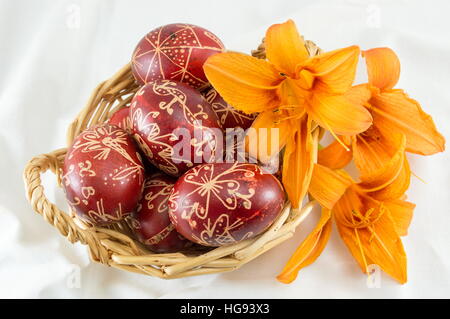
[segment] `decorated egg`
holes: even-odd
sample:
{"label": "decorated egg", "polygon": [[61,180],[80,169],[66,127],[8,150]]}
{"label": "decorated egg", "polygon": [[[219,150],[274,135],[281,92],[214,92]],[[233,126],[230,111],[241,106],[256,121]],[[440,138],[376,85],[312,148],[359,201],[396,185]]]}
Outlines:
{"label": "decorated egg", "polygon": [[218,246],[232,244],[242,240],[254,237],[266,230],[280,213],[285,201],[284,191],[279,181],[272,174],[266,174],[255,164],[237,163],[215,163],[200,165],[193,168],[180,177],[174,186],[169,199],[169,215],[177,231],[186,238],[199,244],[207,246]]}
{"label": "decorated egg", "polygon": [[144,193],[137,210],[129,220],[132,227],[140,242],[149,247],[152,251],[159,252],[172,252],[179,251],[193,244],[181,236],[175,229],[168,216],[168,199],[176,179],[162,173],[155,173],[147,178],[144,185]]}
{"label": "decorated egg", "polygon": [[[111,117],[108,121],[109,124],[113,124],[118,126],[126,131],[130,134],[131,132],[130,127],[131,129],[131,123],[129,115],[129,107],[125,107],[121,109],[120,109],[113,113]],[[142,159],[143,165],[147,174],[150,174],[156,170],[153,166],[147,159],[140,149],[139,148],[140,155],[144,155]]]}
{"label": "decorated egg", "polygon": [[130,107],[124,107],[114,112],[108,122],[109,124],[113,124],[118,126],[128,132],[130,127],[129,108]]}
{"label": "decorated egg", "polygon": [[253,122],[257,115],[257,113],[247,114],[242,111],[236,109],[227,103],[219,94],[213,87],[205,93],[205,97],[207,101],[212,107],[218,118],[223,129],[241,127],[244,131],[251,126]]}
{"label": "decorated egg", "polygon": [[134,51],[132,58],[132,72],[136,80],[140,84],[144,84],[152,81],[156,79],[167,79],[186,83],[195,88],[205,87],[208,83],[203,70],[203,64],[209,56],[224,50],[222,42],[211,32],[201,27],[189,24],[176,23],[165,25],[155,29],[147,34],[138,44]]}
{"label": "decorated egg", "polygon": [[80,218],[94,225],[102,225],[120,221],[126,216],[132,213],[141,197],[144,181],[144,168],[134,140],[122,129],[115,125],[109,124],[103,124],[87,129],[76,137],[72,145],[68,150],[64,161],[62,183],[65,193],[70,205]]}
{"label": "decorated egg", "polygon": [[185,84],[166,80],[156,80],[145,85],[138,91],[133,99],[130,107],[131,129],[133,136],[151,163],[167,174],[174,176],[179,176],[193,166],[207,162],[213,162],[222,157],[223,151],[223,135],[217,117],[209,105],[199,92]]}

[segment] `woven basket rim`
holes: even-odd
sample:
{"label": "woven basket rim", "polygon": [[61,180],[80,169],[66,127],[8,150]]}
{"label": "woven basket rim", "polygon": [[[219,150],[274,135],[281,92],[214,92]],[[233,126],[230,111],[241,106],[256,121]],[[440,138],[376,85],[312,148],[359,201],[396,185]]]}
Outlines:
{"label": "woven basket rim", "polygon": [[[131,236],[131,230],[125,222],[102,227],[89,227],[78,219],[75,214],[65,212],[47,199],[40,175],[49,170],[56,175],[58,187],[61,187],[61,170],[67,148],[61,148],[48,153],[33,157],[26,165],[23,176],[28,200],[34,210],[42,216],[72,243],[79,242],[88,246],[90,258],[94,261],[126,271],[169,279],[231,271],[240,267],[293,236],[296,228],[312,211],[315,201],[311,201],[300,209],[292,209],[290,203],[286,204],[273,224],[263,233],[256,237],[230,245],[218,247],[204,253],[183,252],[171,253],[152,253]],[[131,64],[128,63],[109,79],[100,83],[93,91],[85,106],[78,114],[67,129],[67,145],[71,144],[75,137],[83,130],[96,124],[105,122],[118,109],[128,106],[138,87],[131,72]],[[311,56],[322,53],[312,41],[305,41],[305,45]],[[315,158],[317,162],[317,147],[321,132],[317,128],[313,133],[313,141]],[[252,51],[252,55],[259,58],[265,58],[264,40],[257,50]]]}

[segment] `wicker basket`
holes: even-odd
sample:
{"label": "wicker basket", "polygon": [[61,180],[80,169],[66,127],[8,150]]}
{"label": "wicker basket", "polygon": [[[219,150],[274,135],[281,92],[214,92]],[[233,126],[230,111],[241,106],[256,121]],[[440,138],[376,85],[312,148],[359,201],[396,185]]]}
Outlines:
{"label": "wicker basket", "polygon": [[[191,276],[224,272],[235,270],[291,237],[299,224],[303,221],[313,208],[314,202],[310,202],[300,210],[291,209],[290,204],[286,204],[281,213],[269,229],[262,234],[254,238],[245,240],[232,245],[219,247],[208,251],[191,251],[180,253],[156,254],[148,250],[133,238],[131,231],[126,222],[122,222],[105,227],[89,227],[77,218],[73,212],[68,214],[49,201],[45,195],[40,175],[50,169],[57,176],[57,183],[61,188],[61,169],[67,149],[63,148],[33,158],[27,163],[24,173],[27,197],[35,211],[40,214],[64,236],[72,243],[79,242],[88,246],[91,259],[97,262],[127,271],[169,279]],[[131,67],[128,63],[110,79],[99,84],[94,90],[86,105],[67,129],[67,144],[70,145],[75,137],[86,128],[106,121],[116,110],[128,106],[134,94],[138,89],[131,72]],[[320,54],[320,49],[311,41],[305,41],[310,56]],[[265,59],[264,42],[252,54],[256,57]],[[313,133],[314,145],[317,155],[317,148],[320,132],[318,128]]]}

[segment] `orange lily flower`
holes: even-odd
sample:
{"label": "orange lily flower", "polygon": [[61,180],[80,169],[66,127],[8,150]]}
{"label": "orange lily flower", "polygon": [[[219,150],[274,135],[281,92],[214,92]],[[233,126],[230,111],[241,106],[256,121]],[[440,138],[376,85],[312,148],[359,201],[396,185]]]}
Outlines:
{"label": "orange lily flower", "polygon": [[322,208],[322,214],[317,224],[313,230],[296,250],[284,268],[281,274],[277,276],[278,280],[284,283],[291,283],[297,276],[299,270],[313,263],[319,256],[325,247],[331,232],[331,209],[351,185],[351,179],[345,173],[338,171],[334,171],[322,165],[316,164],[314,166],[312,179],[309,188],[309,194],[321,204]]}
{"label": "orange lily flower", "polygon": [[367,176],[359,183],[351,186],[333,208],[333,213],[340,236],[360,266],[363,272],[369,274],[369,266],[373,264],[378,265],[382,270],[402,284],[407,281],[406,256],[400,237],[406,235],[413,213],[415,205],[404,200],[404,193],[409,186],[409,169],[404,158],[404,144],[384,168],[375,172],[371,175]]}
{"label": "orange lily flower", "polygon": [[[402,90],[393,88],[398,81],[400,72],[400,63],[395,53],[390,48],[376,48],[362,52],[366,61],[369,83],[355,86],[346,93],[347,98],[351,101],[365,105],[372,115],[374,124],[366,131],[349,138],[344,138],[343,143],[353,150],[353,156],[355,163],[361,172],[367,173],[380,167],[392,157],[398,147],[399,135],[403,135],[407,138],[405,151],[423,155],[430,155],[438,152],[442,152],[445,148],[445,139],[437,130],[431,117],[423,111],[419,103],[411,98]],[[352,158],[352,154],[343,149],[336,140],[327,147],[319,151],[319,163],[335,169],[344,167]]]}
{"label": "orange lily flower", "polygon": [[[312,135],[313,121],[334,134],[353,135],[366,131],[373,121],[368,110],[362,105],[353,103],[344,96],[353,83],[360,50],[356,45],[311,57],[309,57],[304,41],[299,34],[293,21],[289,19],[286,23],[272,25],[267,31],[265,41],[267,60],[258,59],[249,55],[233,52],[225,52],[211,56],[204,65],[205,74],[210,82],[226,101],[237,109],[249,113],[260,113],[251,127],[255,129],[260,145],[268,145],[269,152],[267,156],[255,154],[250,150],[250,155],[264,162],[285,147],[283,162],[283,183],[289,198],[294,208],[298,208],[308,188],[314,168],[313,161],[315,154],[312,145]],[[270,128],[278,128],[278,148],[272,148],[270,143],[271,139]],[[259,128],[269,128],[269,134],[259,135]]]}
{"label": "orange lily flower", "polygon": [[280,282],[289,283],[296,278],[299,270],[315,261],[319,257],[329,238],[331,230],[331,218],[333,214],[340,236],[364,272],[369,274],[369,265],[374,264],[378,265],[381,269],[401,283],[406,283],[406,257],[400,237],[406,235],[415,205],[404,200],[404,194],[409,185],[410,177],[408,163],[405,159],[405,153],[406,139],[402,136],[399,147],[391,159],[382,167],[367,175],[363,175],[359,183],[353,182],[351,178],[343,172],[338,172],[343,180],[347,180],[348,186],[343,196],[336,202],[331,211],[325,207],[322,211],[322,216],[317,226],[300,246],[288,262],[278,278]]}

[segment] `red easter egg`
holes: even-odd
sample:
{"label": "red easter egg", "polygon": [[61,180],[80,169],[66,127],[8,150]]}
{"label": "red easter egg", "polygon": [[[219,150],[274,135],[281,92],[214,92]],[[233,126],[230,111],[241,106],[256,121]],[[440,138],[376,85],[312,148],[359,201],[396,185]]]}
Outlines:
{"label": "red easter egg", "polygon": [[173,176],[179,176],[193,166],[207,162],[213,162],[222,157],[223,135],[217,117],[209,105],[199,92],[185,84],[166,80],[157,80],[143,86],[136,94],[132,101],[130,108],[131,128],[133,136],[151,163],[166,173]]}
{"label": "red easter egg", "polygon": [[62,184],[70,205],[80,218],[95,225],[102,225],[120,221],[126,216],[132,213],[141,198],[144,180],[144,170],[141,159],[134,141],[124,130],[115,125],[103,124],[89,128],[76,137],[65,158],[63,170]]}
{"label": "red easter egg", "polygon": [[149,247],[152,251],[159,252],[174,252],[179,251],[193,244],[178,234],[170,220],[168,214],[168,199],[176,179],[168,176],[162,173],[155,173],[147,178],[144,185],[144,193],[137,210],[130,219],[130,224],[140,242]]}
{"label": "red easter egg", "polygon": [[178,232],[188,239],[202,245],[209,246],[218,246],[230,244],[256,236],[264,231],[271,225],[282,209],[285,199],[284,191],[279,181],[272,174],[264,174],[256,164],[237,163],[216,163],[206,164],[194,167],[179,178],[173,189],[169,199],[169,215]]}
{"label": "red easter egg", "polygon": [[[124,107],[124,108],[117,110],[119,111],[114,112],[110,119],[108,121],[109,124],[113,124],[118,126],[126,131],[127,131],[127,133],[131,134],[131,121],[129,115],[129,107]],[[144,155],[142,159],[143,165],[147,174],[150,174],[155,171],[153,165],[149,163],[145,156],[145,154],[141,154],[141,150],[139,150],[141,155]]]}
{"label": "red easter egg", "polygon": [[155,29],[147,34],[138,44],[134,51],[132,58],[132,72],[136,80],[140,84],[144,84],[157,79],[167,79],[186,83],[195,88],[200,88],[206,86],[208,82],[203,70],[203,65],[209,56],[224,50],[222,42],[211,32],[201,27],[189,24],[176,23],[165,25]]}
{"label": "red easter egg", "polygon": [[225,101],[213,87],[205,93],[205,97],[207,101],[212,107],[218,118],[223,129],[240,127],[245,130],[251,126],[253,122],[257,115],[257,113],[247,114],[244,112],[236,109]]}
{"label": "red easter egg", "polygon": [[124,107],[114,112],[108,122],[110,124],[116,125],[125,130],[128,132],[130,127],[129,108],[130,107]]}

